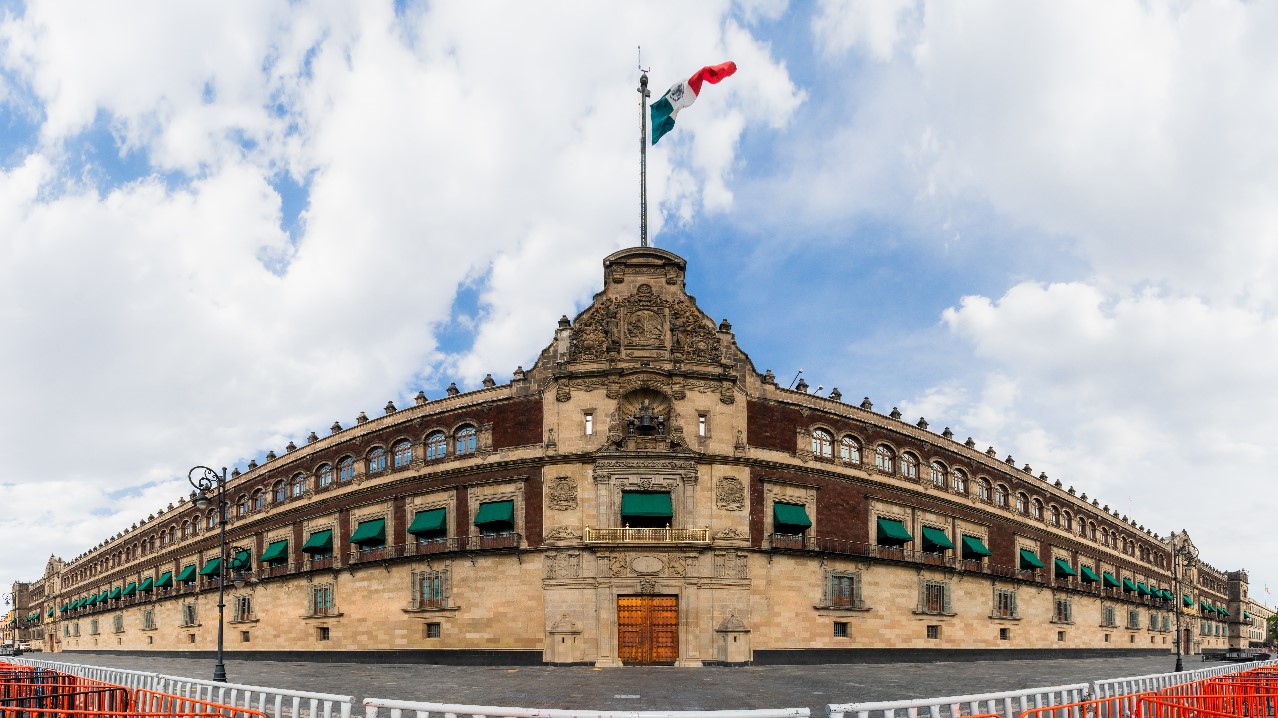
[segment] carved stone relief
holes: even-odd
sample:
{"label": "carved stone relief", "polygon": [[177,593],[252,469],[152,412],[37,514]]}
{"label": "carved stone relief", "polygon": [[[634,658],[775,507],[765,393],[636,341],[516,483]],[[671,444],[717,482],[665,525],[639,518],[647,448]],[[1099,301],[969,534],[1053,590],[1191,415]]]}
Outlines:
{"label": "carved stone relief", "polygon": [[545,578],[552,579],[579,578],[581,574],[581,554],[577,552],[565,553],[553,553],[546,554],[545,567]]}
{"label": "carved stone relief", "polygon": [[653,594],[657,593],[657,585],[656,581],[649,579],[642,579],[639,581],[638,592],[640,594]]}
{"label": "carved stone relief", "polygon": [[[623,298],[607,297],[601,300],[574,324],[571,334],[569,356],[570,361],[603,360],[624,350],[627,356],[638,358],[663,358],[667,349],[671,359],[719,363],[722,359],[722,343],[714,326],[686,299],[668,299],[656,293],[650,284],[640,284],[629,296]],[[614,282],[624,276],[625,270],[613,267],[609,275]],[[665,274],[667,284],[678,284],[677,269],[674,274]]]}
{"label": "carved stone relief", "polygon": [[577,508],[578,504],[577,486],[575,481],[568,477],[557,477],[552,479],[548,488],[548,496],[549,504],[552,509],[560,511],[573,510]]}
{"label": "carved stone relief", "polygon": [[736,552],[716,552],[714,559],[715,578],[744,579],[748,578],[748,561],[745,554]]}
{"label": "carved stone relief", "polygon": [[745,507],[745,491],[743,482],[739,479],[734,477],[721,477],[717,482],[715,495],[717,508],[730,511],[742,511]]}
{"label": "carved stone relief", "polygon": [[579,533],[570,527],[564,526],[559,526],[549,531],[546,535],[547,542],[565,543],[578,541],[582,537]]}

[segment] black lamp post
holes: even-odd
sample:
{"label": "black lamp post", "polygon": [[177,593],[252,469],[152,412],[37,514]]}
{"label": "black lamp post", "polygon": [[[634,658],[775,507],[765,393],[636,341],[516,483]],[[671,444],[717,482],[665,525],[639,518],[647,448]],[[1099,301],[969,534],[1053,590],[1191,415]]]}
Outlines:
{"label": "black lamp post", "polygon": [[1175,642],[1177,654],[1174,672],[1183,672],[1184,634],[1182,628],[1181,619],[1183,611],[1182,584],[1183,572],[1193,567],[1196,560],[1196,556],[1188,544],[1182,543],[1173,549],[1173,577],[1176,588],[1176,637]]}
{"label": "black lamp post", "polygon": [[213,677],[214,681],[223,682],[227,681],[223,657],[224,635],[223,615],[224,609],[224,595],[226,568],[226,522],[228,505],[226,499],[226,483],[227,469],[223,467],[220,474],[207,466],[195,466],[188,474],[188,480],[197,491],[194,503],[200,509],[206,508],[212,503],[210,495],[216,488],[216,504],[218,512],[218,522],[220,531],[219,554],[221,563],[219,567],[218,586],[217,654]]}

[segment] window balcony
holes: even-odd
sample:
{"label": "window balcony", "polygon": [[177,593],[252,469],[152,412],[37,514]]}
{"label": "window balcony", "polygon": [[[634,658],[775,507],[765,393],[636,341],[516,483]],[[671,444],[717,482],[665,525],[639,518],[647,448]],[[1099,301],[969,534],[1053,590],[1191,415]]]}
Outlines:
{"label": "window balcony", "polygon": [[687,529],[665,528],[599,528],[585,527],[585,543],[612,544],[667,544],[710,543],[710,531],[709,527]]}

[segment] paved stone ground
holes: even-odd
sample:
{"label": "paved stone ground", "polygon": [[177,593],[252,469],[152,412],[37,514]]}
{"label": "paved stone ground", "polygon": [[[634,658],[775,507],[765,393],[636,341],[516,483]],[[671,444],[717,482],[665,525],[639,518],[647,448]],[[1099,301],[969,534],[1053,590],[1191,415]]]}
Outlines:
{"label": "paved stone ground", "polygon": [[[817,666],[718,667],[695,668],[635,667],[600,669],[585,667],[462,667],[421,665],[227,661],[228,680],[235,683],[354,695],[357,703],[367,696],[403,700],[485,705],[594,710],[704,710],[809,707],[814,717],[825,716],[825,704],[934,697],[1011,690],[1169,672],[1174,668],[1174,655],[1152,658],[1114,658],[829,665]],[[155,672],[205,679],[211,678],[213,661],[148,657],[34,653],[28,657]],[[1195,656],[1186,658],[1186,669],[1213,666]]]}

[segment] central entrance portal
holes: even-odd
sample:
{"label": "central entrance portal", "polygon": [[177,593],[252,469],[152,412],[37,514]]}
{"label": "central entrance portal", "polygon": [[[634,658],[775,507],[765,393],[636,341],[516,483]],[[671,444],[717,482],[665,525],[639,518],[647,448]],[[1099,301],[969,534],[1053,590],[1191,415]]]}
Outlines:
{"label": "central entrance portal", "polygon": [[633,595],[629,596],[619,596],[617,606],[619,659],[626,665],[673,665],[679,656],[678,629],[678,597],[661,595]]}

